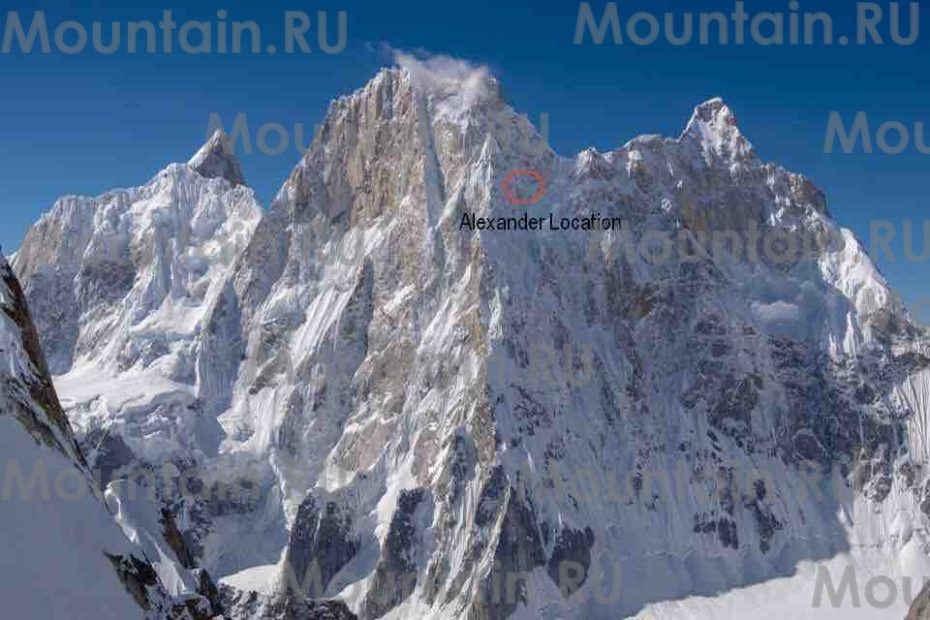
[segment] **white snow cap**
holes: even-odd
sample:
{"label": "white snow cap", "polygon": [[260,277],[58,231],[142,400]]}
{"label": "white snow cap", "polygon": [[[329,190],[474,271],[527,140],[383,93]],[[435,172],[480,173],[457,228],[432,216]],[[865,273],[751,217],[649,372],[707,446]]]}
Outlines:
{"label": "white snow cap", "polygon": [[693,114],[680,138],[681,142],[692,139],[697,141],[705,153],[714,153],[736,161],[751,159],[754,155],[751,143],[743,136],[738,127],[736,118],[721,97],[714,97],[695,107]]}

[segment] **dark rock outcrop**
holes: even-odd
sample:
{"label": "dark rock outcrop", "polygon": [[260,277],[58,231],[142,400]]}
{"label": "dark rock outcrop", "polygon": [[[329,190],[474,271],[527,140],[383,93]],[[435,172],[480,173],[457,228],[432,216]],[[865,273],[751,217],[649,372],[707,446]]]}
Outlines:
{"label": "dark rock outcrop", "polygon": [[357,553],[361,542],[351,532],[353,517],[352,511],[336,501],[327,501],[321,507],[314,495],[308,495],[299,508],[289,539],[285,561],[285,565],[292,576],[307,591],[296,593],[291,591],[295,587],[289,578],[283,586],[291,595],[321,598],[331,580]]}
{"label": "dark rock outcrop", "polygon": [[560,533],[547,564],[547,573],[560,590],[563,597],[567,598],[581,587],[587,579],[591,561],[591,549],[594,543],[594,533],[590,528],[586,528],[582,531],[565,527]]}
{"label": "dark rock outcrop", "polygon": [[409,597],[415,589],[417,581],[416,544],[417,529],[416,514],[426,498],[426,492],[423,488],[409,491],[401,491],[397,501],[397,507],[391,522],[382,553],[373,577],[373,582],[362,606],[362,617],[367,620],[381,617]]}

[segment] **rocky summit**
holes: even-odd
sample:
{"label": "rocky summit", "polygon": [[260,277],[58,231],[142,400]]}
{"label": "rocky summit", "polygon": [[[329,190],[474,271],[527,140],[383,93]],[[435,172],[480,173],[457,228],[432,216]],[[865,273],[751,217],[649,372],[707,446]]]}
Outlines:
{"label": "rocky summit", "polygon": [[[141,187],[61,200],[32,227],[13,259],[54,382],[39,389],[50,403],[56,390],[78,442],[61,444],[73,460],[79,450],[115,506],[115,520],[163,558],[151,570],[173,597],[198,592],[231,618],[550,618],[699,617],[708,601],[785,583],[786,610],[797,595],[810,608],[814,577],[839,583],[846,566],[881,566],[899,576],[929,574],[930,337],[913,321],[854,236],[832,218],[824,195],[810,180],[760,159],[722,99],[699,104],[678,137],[642,136],[606,153],[589,149],[571,158],[556,154],[527,120],[502,100],[497,82],[485,70],[462,64],[455,72],[412,62],[381,72],[359,91],[333,102],[318,135],[265,211],[260,208],[223,133],[215,134],[187,164],[172,164]],[[612,225],[488,229],[462,222],[595,219]],[[526,170],[545,181],[516,194],[503,180]],[[128,497],[136,487],[152,497],[144,507]],[[725,239],[729,253],[701,252]],[[198,581],[203,570],[220,584]]]}

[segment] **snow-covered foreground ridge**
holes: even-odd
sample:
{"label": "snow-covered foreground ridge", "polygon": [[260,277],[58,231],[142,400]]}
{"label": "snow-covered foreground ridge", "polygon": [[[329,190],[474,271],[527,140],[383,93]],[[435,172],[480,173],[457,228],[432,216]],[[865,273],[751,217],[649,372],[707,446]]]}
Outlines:
{"label": "snow-covered foreground ridge", "polygon": [[[454,61],[420,63],[402,57],[402,68],[383,71],[358,92],[333,102],[318,137],[263,214],[222,136],[216,136],[187,164],[172,164],[141,188],[113,191],[96,198],[63,198],[30,230],[14,261],[55,375],[55,385],[90,462],[106,483],[143,469],[196,564],[238,587],[263,589],[261,597],[224,587],[229,613],[246,618],[350,612],[313,599],[342,599],[361,618],[607,618],[652,612],[654,604],[696,596],[707,597],[794,576],[798,567],[875,553],[895,575],[925,571],[930,490],[930,344],[854,238],[831,219],[823,194],[805,178],[759,160],[722,100],[700,104],[679,138],[640,137],[607,154],[588,149],[572,159],[557,156],[527,121],[502,101],[488,72]],[[534,216],[619,218],[635,240],[654,230],[672,238],[754,230],[813,239],[813,253],[786,260],[771,257],[657,261],[626,249],[620,230],[477,230],[462,219],[518,216],[526,210]],[[526,207],[512,204],[499,184],[514,170],[535,170],[547,182],[543,199]],[[255,494],[218,497],[214,490],[245,476]],[[169,483],[193,466],[203,473],[190,494]]]}
{"label": "snow-covered foreground ridge", "polygon": [[[4,538],[4,551],[0,558],[0,586],[5,618],[86,618],[170,620],[208,620],[219,608],[200,593],[203,585],[213,584],[206,572],[180,570],[188,580],[188,587],[179,592],[164,580],[167,566],[177,562],[168,544],[144,545],[121,528],[107,508],[113,488],[106,497],[94,483],[52,385],[22,290],[5,259],[0,258],[0,453],[3,457],[0,529]],[[154,531],[161,533],[163,523],[155,522]]]}

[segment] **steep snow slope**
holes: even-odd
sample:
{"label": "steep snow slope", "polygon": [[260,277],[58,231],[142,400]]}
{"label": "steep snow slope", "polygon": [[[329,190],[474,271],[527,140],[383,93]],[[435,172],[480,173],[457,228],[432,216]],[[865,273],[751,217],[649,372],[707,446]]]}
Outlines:
{"label": "steep snow slope", "polygon": [[0,259],[0,372],[3,387],[0,391],[0,451],[4,455],[0,530],[4,537],[4,552],[0,561],[0,588],[5,616],[19,618],[75,619],[108,618],[197,619],[211,616],[209,605],[193,593],[196,588],[174,594],[185,595],[178,599],[169,597],[141,550],[129,541],[106,508],[99,489],[95,486],[53,389],[21,289],[5,259]]}
{"label": "steep snow slope", "polygon": [[[91,459],[107,472],[136,463],[207,466],[217,475],[249,474],[261,492],[259,503],[226,503],[164,495],[200,563],[240,584],[257,571],[279,573],[264,610],[295,604],[294,581],[311,597],[342,597],[360,617],[605,618],[638,613],[661,601],[716,594],[794,574],[797,566],[876,553],[901,572],[922,570],[927,542],[927,426],[930,379],[928,343],[854,238],[830,218],[823,194],[806,179],[760,160],[721,99],[699,105],[679,138],[639,137],[609,154],[588,150],[569,160],[555,154],[525,119],[500,100],[494,78],[464,63],[423,64],[403,58],[404,69],[384,70],[359,92],[334,102],[318,137],[258,224],[229,205],[251,204],[237,165],[221,147],[203,175],[186,166],[169,166],[167,187],[185,187],[179,197],[158,182],[91,201],[63,201],[31,231],[15,262],[52,341],[73,343],[57,350],[58,385],[87,443],[101,446]],[[639,241],[726,233],[809,240],[807,255],[650,260]],[[623,230],[469,230],[462,219],[524,214],[560,221],[595,214],[624,221]],[[192,270],[173,248],[188,246],[183,214],[197,219],[205,191],[228,207],[196,238],[195,248],[232,247],[236,259]],[[543,200],[526,208],[509,203],[500,183],[516,170],[534,170],[547,180]],[[124,284],[111,294],[107,250],[119,246]],[[102,218],[111,208],[133,236],[121,247]],[[224,244],[231,221],[242,223],[248,244]],[[59,327],[53,311],[73,302],[75,321]],[[167,210],[166,227],[140,224]],[[259,613],[255,604],[239,604],[240,614]]]}
{"label": "steep snow slope", "polygon": [[[3,309],[0,319],[0,345],[4,389],[0,395],[0,439],[4,461],[3,509],[0,513],[0,528],[6,539],[1,570],[0,588],[6,608],[16,617],[63,618],[74,612],[74,617],[139,618],[143,613],[119,580],[107,556],[132,553],[130,545],[92,490],[67,424],[45,372],[41,355],[22,298],[16,296],[17,285],[5,260],[0,267],[0,303]],[[36,487],[23,489],[14,482],[18,472],[24,481],[29,479],[37,471]],[[63,489],[76,500],[63,499],[57,488]],[[56,489],[52,481],[60,481]]]}
{"label": "steep snow slope", "polygon": [[[223,434],[215,416],[229,405],[230,384],[239,363],[237,308],[229,305],[229,272],[261,214],[252,190],[242,185],[243,177],[224,134],[217,132],[187,164],[171,164],[142,187],[110,191],[96,198],[64,197],[29,232],[13,263],[22,278],[63,400],[92,465],[105,485],[114,477],[125,477],[127,471],[148,468],[161,481],[216,457]],[[187,514],[183,499],[174,492],[174,511],[184,511],[179,520],[205,522],[209,516]],[[282,544],[281,535],[272,550],[276,554]],[[213,507],[215,512],[232,509],[225,505]],[[195,535],[186,542],[200,546]],[[221,469],[236,477],[232,466]],[[162,470],[166,462],[177,469]],[[191,477],[202,482],[206,474]]]}
{"label": "steep snow slope", "polygon": [[[30,230],[13,263],[25,283],[53,373],[58,374],[71,370],[77,361],[108,359],[101,371],[107,373],[141,372],[156,367],[165,378],[180,383],[206,381],[190,343],[195,338],[203,315],[218,301],[224,270],[230,269],[237,247],[245,242],[260,213],[251,190],[222,178],[206,178],[192,165],[172,164],[141,188],[111,191],[96,198],[64,197]],[[224,157],[225,140],[217,135],[191,161],[195,164],[202,159],[216,168],[216,161],[207,157],[205,149],[213,146],[213,157]]]}
{"label": "steep snow slope", "polygon": [[[312,489],[299,508],[286,559],[300,584],[316,563],[324,593],[345,596],[363,617],[449,616],[612,617],[667,598],[706,594],[792,572],[797,561],[824,559],[851,548],[883,545],[892,553],[926,536],[921,487],[898,469],[926,462],[926,453],[907,454],[900,441],[924,413],[906,393],[925,392],[926,345],[855,240],[829,220],[821,193],[803,178],[759,161],[722,101],[700,105],[679,140],[642,137],[609,154],[587,151],[571,161],[556,157],[526,123],[496,98],[492,79],[470,71],[449,80],[421,66],[410,72],[384,72],[359,93],[335,104],[314,147],[292,175],[253,237],[235,280],[251,335],[232,410],[222,417],[230,448],[271,454],[288,503]],[[537,213],[568,217],[593,213],[624,218],[638,241],[649,231],[694,231],[807,231],[825,248],[806,261],[745,260],[650,263],[625,249],[618,233],[462,231],[462,214],[510,215],[514,209],[497,186],[510,170],[535,169],[547,178],[548,192]],[[825,498],[807,492],[798,468],[805,463],[841,466],[839,485],[824,484]],[[643,479],[682,471],[681,493],[642,493]],[[560,596],[557,575],[562,560],[581,567],[585,583]],[[526,591],[495,597],[493,589],[509,575],[527,579]],[[592,596],[592,585],[609,587],[617,573],[625,587],[615,596]],[[534,365],[534,347],[541,345],[559,363]],[[416,576],[409,589],[390,584],[391,573]]]}

